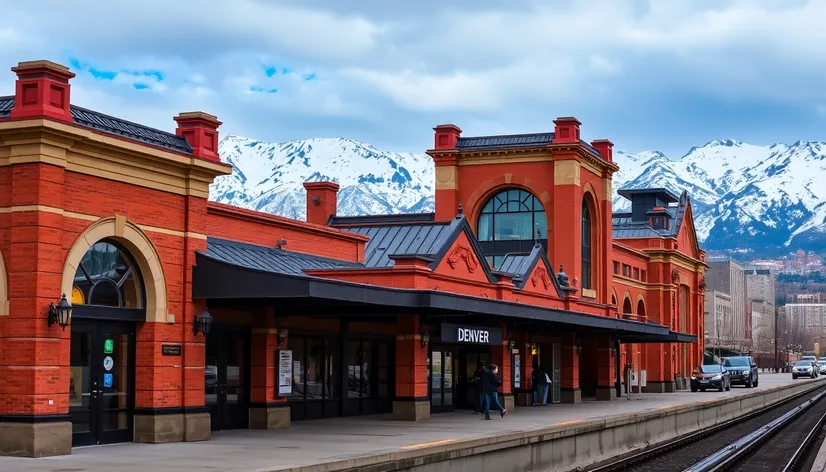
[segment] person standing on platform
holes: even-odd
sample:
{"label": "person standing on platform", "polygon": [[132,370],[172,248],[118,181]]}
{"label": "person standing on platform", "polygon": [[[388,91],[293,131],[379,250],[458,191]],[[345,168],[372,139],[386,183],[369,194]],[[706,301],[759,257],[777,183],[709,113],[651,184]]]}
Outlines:
{"label": "person standing on platform", "polygon": [[533,406],[542,405],[547,405],[547,394],[549,386],[548,377],[544,370],[539,367],[538,363],[534,363],[532,374],[533,396]]}
{"label": "person standing on platform", "polygon": [[502,385],[502,381],[497,377],[498,367],[494,364],[490,364],[488,369],[483,373],[482,380],[482,390],[484,394],[483,408],[485,420],[490,420],[490,407],[492,406],[500,411],[501,418],[508,414],[508,410],[502,407],[498,399],[498,388]]}

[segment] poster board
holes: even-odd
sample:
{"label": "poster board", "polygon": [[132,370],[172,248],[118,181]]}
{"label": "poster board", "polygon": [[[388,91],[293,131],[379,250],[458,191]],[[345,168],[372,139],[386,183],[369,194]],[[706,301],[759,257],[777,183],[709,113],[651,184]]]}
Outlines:
{"label": "poster board", "polygon": [[291,350],[280,350],[275,354],[277,355],[278,375],[277,381],[278,389],[278,395],[283,396],[287,396],[292,394],[293,355]]}

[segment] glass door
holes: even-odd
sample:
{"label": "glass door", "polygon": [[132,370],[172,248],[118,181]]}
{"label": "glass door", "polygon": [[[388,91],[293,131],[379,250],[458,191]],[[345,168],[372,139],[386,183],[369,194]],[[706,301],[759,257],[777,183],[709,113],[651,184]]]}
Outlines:
{"label": "glass door", "polygon": [[429,360],[429,380],[432,412],[443,412],[455,410],[455,384],[454,373],[458,371],[458,363],[454,356],[453,349],[435,346],[431,352]]}
{"label": "glass door", "polygon": [[132,441],[134,393],[134,376],[135,330],[133,324],[87,323],[77,321],[72,324],[69,390],[69,408],[73,426],[73,446],[127,442]]}
{"label": "glass door", "polygon": [[552,379],[551,394],[552,392],[551,401],[553,403],[561,403],[561,367],[562,363],[561,358],[561,345],[555,342],[552,346],[553,353],[552,372]]}
{"label": "glass door", "polygon": [[212,430],[236,429],[248,428],[249,422],[249,337],[246,332],[213,330],[206,338],[205,400],[211,415]]}

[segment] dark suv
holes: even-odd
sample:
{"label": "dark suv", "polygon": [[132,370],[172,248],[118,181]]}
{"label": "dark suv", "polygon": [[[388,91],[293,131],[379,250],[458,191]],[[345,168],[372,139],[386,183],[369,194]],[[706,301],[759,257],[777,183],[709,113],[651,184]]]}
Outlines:
{"label": "dark suv", "polygon": [[732,357],[726,357],[723,365],[730,373],[730,384],[744,384],[747,388],[758,387],[758,373],[757,364],[751,356],[736,356]]}

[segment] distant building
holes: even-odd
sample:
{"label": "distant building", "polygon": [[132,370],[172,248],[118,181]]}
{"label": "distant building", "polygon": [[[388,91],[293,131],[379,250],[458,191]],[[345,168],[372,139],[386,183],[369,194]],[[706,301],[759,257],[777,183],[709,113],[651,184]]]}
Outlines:
{"label": "distant building", "polygon": [[796,303],[803,304],[813,304],[811,303],[817,304],[821,303],[822,299],[821,293],[817,292],[816,293],[798,294],[794,297]]}
{"label": "distant building", "polygon": [[707,290],[723,292],[729,294],[731,301],[732,323],[732,343],[742,346],[751,344],[751,336],[747,334],[745,272],[741,265],[727,257],[708,259],[709,268],[706,275]]}
{"label": "distant building", "polygon": [[747,313],[747,317],[751,317],[749,324],[751,328],[751,337],[753,349],[758,352],[769,353],[774,351],[772,340],[775,336],[775,299],[776,293],[774,272],[768,269],[750,266],[744,269],[747,302],[750,302],[751,308]]}
{"label": "distant building", "polygon": [[786,304],[783,311],[784,315],[784,335],[786,339],[785,344],[800,345],[809,350],[813,349],[814,343],[818,343],[822,344],[826,337],[824,331],[826,324],[826,303],[794,303],[796,304]]}
{"label": "distant building", "polygon": [[706,291],[705,304],[705,318],[704,323],[705,341],[706,347],[722,347],[730,349],[736,349],[735,332],[732,315],[732,311],[731,296],[727,293],[720,291]]}

